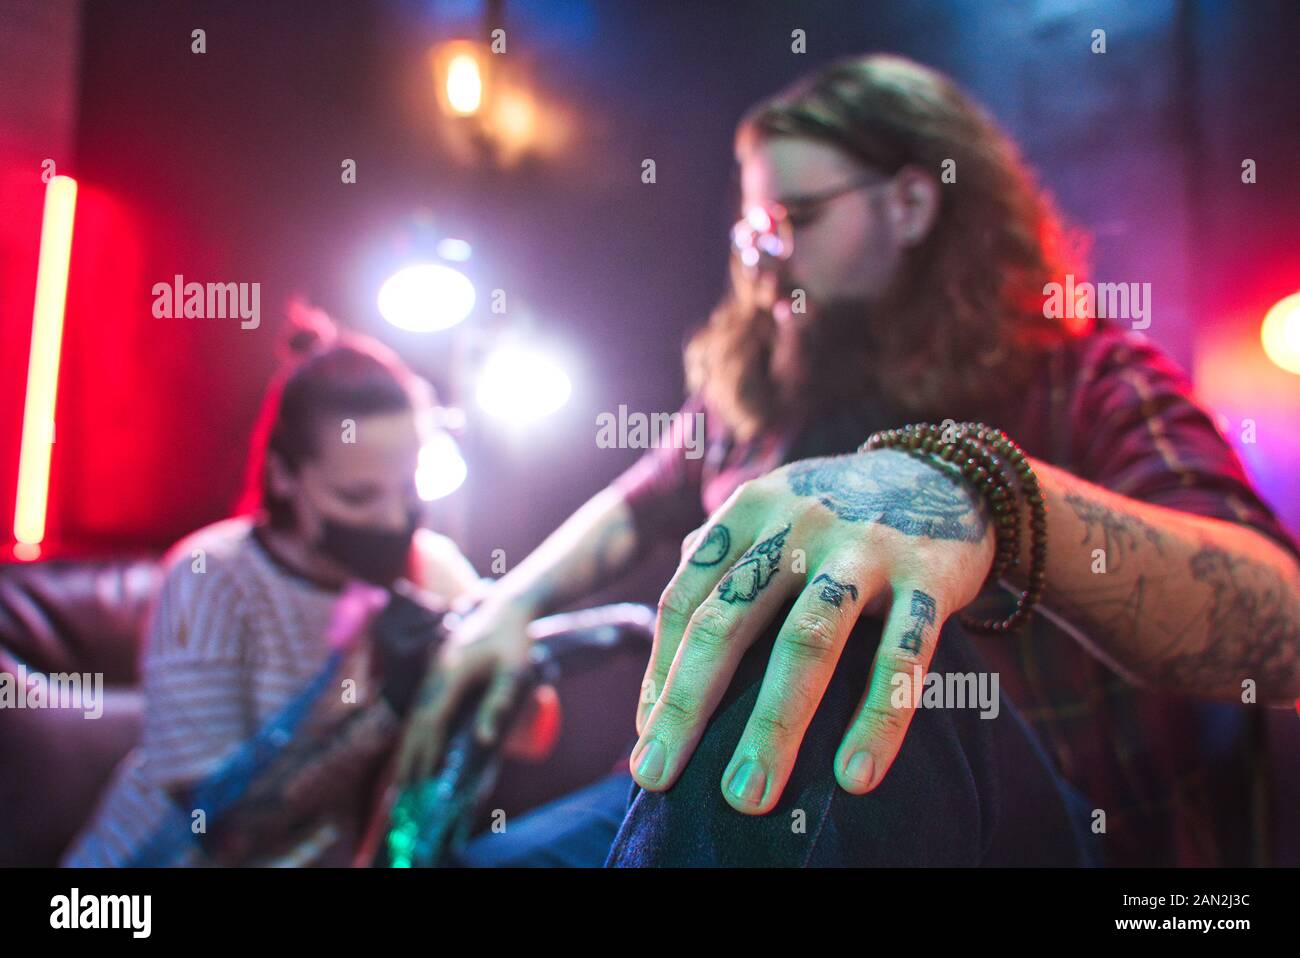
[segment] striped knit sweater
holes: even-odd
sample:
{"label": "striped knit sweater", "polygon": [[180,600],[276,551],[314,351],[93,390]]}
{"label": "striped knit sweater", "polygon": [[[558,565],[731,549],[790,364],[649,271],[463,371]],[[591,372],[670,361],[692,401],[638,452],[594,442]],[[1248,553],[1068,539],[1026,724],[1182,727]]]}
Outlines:
{"label": "striped knit sweater", "polygon": [[[165,577],[152,614],[142,662],[145,711],[141,742],[119,765],[88,826],[65,853],[65,866],[121,866],[171,813],[168,789],[192,783],[210,773],[322,669],[330,652],[325,635],[339,593],[285,569],[257,541],[248,518],[218,521],[181,540],[167,555]],[[318,826],[289,849],[253,865],[346,864],[356,838],[357,816],[337,813],[323,816]],[[350,662],[346,671],[358,684],[353,709],[371,700],[366,662]],[[426,547],[455,550],[447,539],[427,533],[420,541]],[[188,863],[198,865],[209,863],[197,848]],[[356,655],[365,658],[368,644],[362,642]]]}

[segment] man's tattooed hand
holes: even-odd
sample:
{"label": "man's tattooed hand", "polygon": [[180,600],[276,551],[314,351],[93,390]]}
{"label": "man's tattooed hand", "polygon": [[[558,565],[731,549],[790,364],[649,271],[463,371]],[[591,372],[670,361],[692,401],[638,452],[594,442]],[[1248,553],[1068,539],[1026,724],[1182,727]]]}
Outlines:
{"label": "man's tattooed hand", "polygon": [[989,571],[996,543],[978,495],[948,469],[891,449],[796,462],[743,485],[683,546],[683,558],[661,601],[654,648],[642,688],[656,691],[638,703],[637,722],[640,739],[630,761],[634,777],[648,791],[668,789],[683,769],[746,649],[784,607],[790,608],[778,633],[758,699],[721,785],[727,802],[745,814],[763,814],[776,805],[794,764],[801,740],[847,642],[869,640],[853,631],[860,615],[886,616],[869,692],[847,730],[833,765],[840,786],[858,795],[871,791],[882,781],[899,750],[915,705],[891,702],[892,676],[929,667],[945,618],[974,599]]}

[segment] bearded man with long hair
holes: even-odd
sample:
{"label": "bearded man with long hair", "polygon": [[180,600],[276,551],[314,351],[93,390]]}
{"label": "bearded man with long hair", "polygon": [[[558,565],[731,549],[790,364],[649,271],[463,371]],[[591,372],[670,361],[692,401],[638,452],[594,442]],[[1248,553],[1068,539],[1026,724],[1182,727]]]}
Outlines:
{"label": "bearded man with long hair", "polygon": [[[1300,693],[1300,576],[1296,545],[1252,488],[1235,454],[1192,395],[1187,378],[1146,339],[1088,311],[1045,309],[1050,285],[1082,274],[1079,250],[1004,132],[945,76],[902,58],[876,55],[839,61],[749,111],[735,136],[742,198],[726,295],[687,347],[683,428],[704,414],[705,455],[688,457],[680,434],[649,452],[551,535],[464,624],[430,683],[402,750],[406,772],[419,775],[437,758],[448,717],[470,687],[489,682],[479,728],[489,738],[528,647],[523,628],[530,618],[594,591],[664,537],[683,537],[682,561],[663,594],[626,777],[568,801],[561,821],[543,812],[470,850],[472,863],[749,864],[1248,864],[1267,823],[1251,790],[1260,779],[1251,737],[1265,707],[1289,707]],[[945,469],[957,446],[951,437],[900,450],[900,432],[862,450],[869,435],[919,422],[970,438],[957,424],[987,422],[1019,445],[1010,460],[1026,484],[1009,499],[983,495],[990,480],[977,461]],[[933,707],[917,689],[925,673],[993,682],[991,699]],[[1037,610],[990,635],[961,624],[1014,615],[1019,595]],[[1006,525],[1029,530],[1012,545],[998,545]]]}

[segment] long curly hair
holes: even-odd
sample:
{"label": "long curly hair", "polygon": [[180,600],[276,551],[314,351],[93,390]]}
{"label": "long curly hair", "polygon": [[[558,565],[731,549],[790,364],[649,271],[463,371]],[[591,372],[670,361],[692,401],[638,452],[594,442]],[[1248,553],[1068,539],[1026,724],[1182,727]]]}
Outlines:
{"label": "long curly hair", "polygon": [[[841,60],[748,111],[735,134],[738,154],[756,138],[795,137],[830,143],[868,168],[890,175],[909,164],[931,172],[941,184],[939,212],[928,236],[905,254],[902,271],[878,311],[889,321],[873,323],[869,336],[851,337],[846,350],[832,350],[810,378],[817,388],[794,400],[806,412],[827,399],[850,400],[869,394],[884,396],[897,411],[920,418],[971,416],[973,410],[996,409],[1023,389],[1045,347],[1081,330],[1072,321],[1044,317],[1044,285],[1062,278],[1067,267],[1078,274],[1085,241],[1080,233],[1065,229],[1049,197],[1040,190],[1014,144],[989,115],[942,74],[902,57],[876,54]],[[740,436],[752,435],[786,411],[770,367],[776,325],[733,255],[728,291],[684,350],[688,388],[702,394]],[[955,182],[941,182],[945,168],[955,172]]]}

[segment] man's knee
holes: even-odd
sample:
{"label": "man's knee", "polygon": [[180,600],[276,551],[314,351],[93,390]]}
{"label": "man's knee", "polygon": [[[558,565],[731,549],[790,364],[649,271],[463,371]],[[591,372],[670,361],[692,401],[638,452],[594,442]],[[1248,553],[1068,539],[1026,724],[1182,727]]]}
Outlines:
{"label": "man's knee", "polygon": [[[672,789],[662,793],[638,792],[612,849],[610,865],[973,865],[982,862],[993,829],[996,762],[993,728],[981,725],[976,710],[917,709],[897,760],[882,783],[868,795],[854,796],[839,788],[832,769],[837,748],[870,680],[871,661],[880,638],[880,623],[864,620],[854,631],[801,746],[795,768],[776,808],[766,816],[746,816],[732,809],[721,796],[721,779],[757,698],[776,634],[776,624],[748,651],[688,765]],[[945,671],[975,660],[967,635],[946,630],[932,668]]]}

